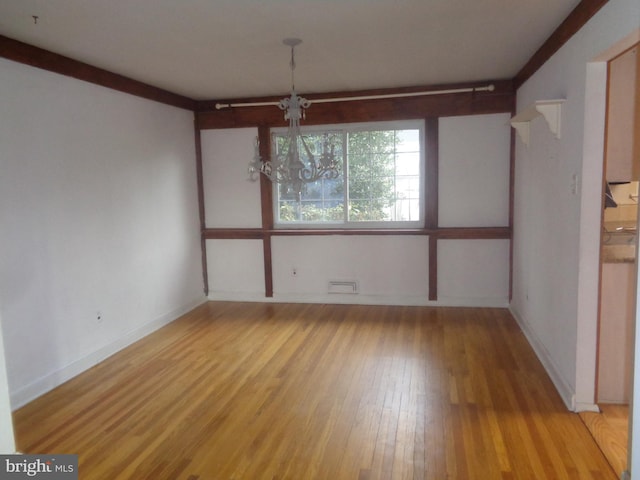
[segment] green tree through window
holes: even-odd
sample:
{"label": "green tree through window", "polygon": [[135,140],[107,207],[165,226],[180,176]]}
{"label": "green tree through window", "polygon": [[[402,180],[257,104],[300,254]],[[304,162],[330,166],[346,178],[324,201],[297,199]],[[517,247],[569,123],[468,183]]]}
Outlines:
{"label": "green tree through window", "polygon": [[[341,226],[367,226],[373,224],[392,227],[400,223],[419,223],[421,219],[422,151],[422,123],[412,122],[410,126],[394,126],[374,124],[341,127],[323,131],[304,132],[305,140],[314,154],[320,154],[324,136],[329,135],[336,152],[343,159],[339,177],[335,179],[322,179],[304,186],[300,200],[283,185],[277,185],[275,199],[277,203],[276,223],[280,225]],[[276,133],[274,137],[275,154],[283,154],[284,136]]]}

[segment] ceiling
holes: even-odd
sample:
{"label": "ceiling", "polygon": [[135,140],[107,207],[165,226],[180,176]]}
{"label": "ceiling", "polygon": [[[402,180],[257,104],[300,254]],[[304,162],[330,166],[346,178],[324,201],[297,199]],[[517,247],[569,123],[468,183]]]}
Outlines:
{"label": "ceiling", "polygon": [[290,88],[290,49],[281,42],[286,37],[300,37],[304,42],[296,48],[295,88],[300,94],[443,84],[482,80],[512,78],[580,1],[573,0],[108,0],[0,0],[0,34],[197,100],[252,97],[285,94]]}

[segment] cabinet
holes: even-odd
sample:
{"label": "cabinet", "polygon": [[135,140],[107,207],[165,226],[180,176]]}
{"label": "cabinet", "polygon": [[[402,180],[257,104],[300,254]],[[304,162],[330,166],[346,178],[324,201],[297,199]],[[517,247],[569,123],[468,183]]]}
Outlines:
{"label": "cabinet", "polygon": [[609,62],[608,74],[607,118],[606,141],[606,174],[608,182],[626,182],[640,179],[640,135],[634,125],[640,126],[640,98],[638,83],[640,81],[638,55],[639,46],[636,46]]}
{"label": "cabinet", "polygon": [[604,263],[602,267],[601,302],[599,336],[599,356],[597,401],[604,403],[627,404],[630,398],[631,370],[632,366],[634,296],[635,280],[635,263]]}

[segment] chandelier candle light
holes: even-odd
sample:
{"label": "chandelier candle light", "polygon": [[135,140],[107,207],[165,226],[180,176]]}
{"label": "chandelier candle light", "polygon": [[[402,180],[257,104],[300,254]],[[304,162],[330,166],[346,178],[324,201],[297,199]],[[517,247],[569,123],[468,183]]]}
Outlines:
{"label": "chandelier candle light", "polygon": [[259,177],[258,173],[262,173],[273,182],[284,186],[300,200],[304,184],[311,183],[323,178],[334,179],[339,176],[339,163],[336,159],[334,147],[329,140],[329,136],[325,134],[322,143],[322,152],[317,156],[308,144],[300,130],[300,120],[305,117],[305,109],[311,105],[310,101],[296,94],[294,78],[295,63],[294,50],[302,41],[296,38],[287,38],[282,42],[291,48],[291,95],[279,101],[278,106],[284,113],[284,119],[289,121],[289,125],[283,147],[273,159],[263,161],[259,153],[259,144],[256,139],[254,158],[248,166],[249,179],[254,182]]}

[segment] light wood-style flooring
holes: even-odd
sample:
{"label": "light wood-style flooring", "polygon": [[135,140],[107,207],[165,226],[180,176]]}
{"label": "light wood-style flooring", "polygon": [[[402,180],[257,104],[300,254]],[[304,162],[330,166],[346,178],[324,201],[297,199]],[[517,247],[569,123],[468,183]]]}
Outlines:
{"label": "light wood-style flooring", "polygon": [[580,412],[580,416],[611,465],[615,472],[621,473],[627,469],[628,459],[628,447],[629,405],[603,404],[599,404],[600,412]]}
{"label": "light wood-style flooring", "polygon": [[413,479],[452,479],[505,480],[584,479],[613,480],[617,477],[577,414],[568,412],[508,310],[488,309],[240,303],[209,302],[15,412],[17,448],[26,453],[78,453],[81,479],[189,480],[248,479],[336,480]]}

